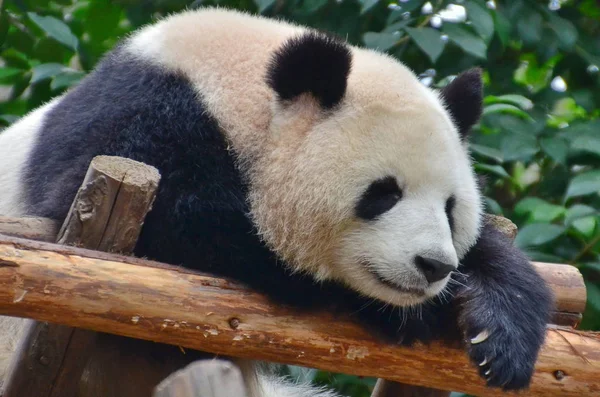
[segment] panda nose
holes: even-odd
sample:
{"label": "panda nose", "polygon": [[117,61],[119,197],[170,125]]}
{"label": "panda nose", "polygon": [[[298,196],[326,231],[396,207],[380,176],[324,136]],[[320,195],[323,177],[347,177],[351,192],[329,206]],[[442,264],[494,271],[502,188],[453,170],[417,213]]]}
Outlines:
{"label": "panda nose", "polygon": [[416,262],[417,266],[424,275],[428,282],[432,283],[440,280],[447,276],[451,271],[455,270],[455,266],[441,262],[437,260],[428,258],[424,258],[420,256],[416,256]]}

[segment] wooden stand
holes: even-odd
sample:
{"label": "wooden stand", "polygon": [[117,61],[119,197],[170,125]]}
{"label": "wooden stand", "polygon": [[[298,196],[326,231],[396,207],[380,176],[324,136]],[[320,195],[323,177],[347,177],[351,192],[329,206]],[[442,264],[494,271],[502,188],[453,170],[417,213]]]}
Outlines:
{"label": "wooden stand", "polygon": [[[93,159],[83,182],[56,239],[60,244],[73,245],[108,252],[132,253],[146,215],[150,209],[156,193],[160,176],[155,168],[131,160],[115,157],[100,156]],[[96,332],[59,325],[29,320],[8,371],[4,389],[4,397],[38,396],[43,397],[75,397],[78,384],[97,336]],[[11,223],[32,231],[27,236],[48,239],[44,234],[55,232],[56,228],[50,220],[34,219]]]}

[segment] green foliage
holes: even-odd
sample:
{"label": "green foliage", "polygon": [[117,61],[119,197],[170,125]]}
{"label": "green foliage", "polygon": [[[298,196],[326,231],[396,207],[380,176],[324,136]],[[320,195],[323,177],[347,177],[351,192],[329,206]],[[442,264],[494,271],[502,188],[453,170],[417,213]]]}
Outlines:
{"label": "green foliage", "polygon": [[[485,71],[486,94],[484,116],[473,132],[472,149],[477,172],[488,177],[485,189],[487,211],[510,217],[520,228],[516,243],[534,260],[574,264],[582,270],[588,289],[588,304],[583,323],[583,328],[600,329],[600,93],[600,7],[595,0],[571,1],[549,1],[516,0],[496,2],[480,0],[444,1],[399,0],[391,3],[375,0],[150,0],[142,1],[122,0],[14,0],[3,3],[0,19],[0,93],[0,123],[9,124],[28,111],[76,84],[118,40],[134,29],[174,11],[208,5],[218,5],[284,18],[336,33],[353,43],[384,51],[400,59],[419,74],[424,84],[440,88],[459,72],[473,66],[481,66]],[[372,382],[339,375],[313,373],[312,379],[319,383],[328,383],[355,396],[367,396]]]}

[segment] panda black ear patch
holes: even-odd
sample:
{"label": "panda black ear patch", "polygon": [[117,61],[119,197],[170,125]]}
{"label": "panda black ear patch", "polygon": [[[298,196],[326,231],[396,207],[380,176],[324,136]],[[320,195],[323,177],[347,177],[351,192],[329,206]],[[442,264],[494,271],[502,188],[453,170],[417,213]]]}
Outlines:
{"label": "panda black ear patch", "polygon": [[477,123],[482,114],[483,100],[483,84],[481,75],[482,71],[478,68],[474,68],[462,73],[441,90],[441,95],[450,114],[459,131],[460,135],[465,139],[473,125]]}
{"label": "panda black ear patch", "polygon": [[274,55],[268,69],[267,78],[267,83],[278,95],[281,100],[290,100],[304,93],[311,93],[320,103],[323,108],[328,109],[337,105],[344,97],[347,86],[347,79],[350,71],[352,59],[350,49],[345,43],[331,37],[315,32],[311,32],[288,40]]}

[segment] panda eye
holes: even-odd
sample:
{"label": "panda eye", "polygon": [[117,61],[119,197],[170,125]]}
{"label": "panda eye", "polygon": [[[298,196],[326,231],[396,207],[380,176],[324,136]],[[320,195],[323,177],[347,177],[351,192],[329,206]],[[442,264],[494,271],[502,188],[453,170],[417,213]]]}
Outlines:
{"label": "panda eye", "polygon": [[446,216],[447,216],[450,228],[453,233],[454,230],[454,220],[452,212],[455,206],[456,200],[454,196],[451,196],[451,197],[447,199],[445,207]]}
{"label": "panda eye", "polygon": [[396,180],[393,176],[389,176],[372,182],[366,191],[364,192],[356,206],[356,215],[360,218],[367,220],[373,220],[378,216],[388,211],[395,206],[398,201],[402,198],[402,191],[398,185]]}

